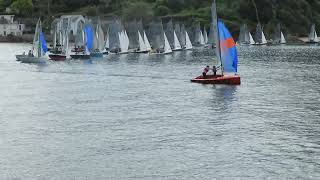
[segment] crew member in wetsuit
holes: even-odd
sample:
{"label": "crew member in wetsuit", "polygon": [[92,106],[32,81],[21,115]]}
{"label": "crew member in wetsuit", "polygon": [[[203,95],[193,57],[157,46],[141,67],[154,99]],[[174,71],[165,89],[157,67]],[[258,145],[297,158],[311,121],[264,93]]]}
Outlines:
{"label": "crew member in wetsuit", "polygon": [[213,75],[216,76],[217,74],[217,70],[216,66],[213,66],[212,71],[213,71]]}
{"label": "crew member in wetsuit", "polygon": [[210,71],[210,67],[208,66],[206,66],[203,71],[202,76],[203,74],[203,78],[206,78],[208,72]]}

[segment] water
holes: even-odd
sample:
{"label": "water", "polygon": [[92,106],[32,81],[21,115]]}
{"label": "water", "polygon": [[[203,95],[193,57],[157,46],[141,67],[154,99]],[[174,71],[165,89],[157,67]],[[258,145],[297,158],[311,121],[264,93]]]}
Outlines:
{"label": "water", "polygon": [[43,65],[21,64],[15,61],[13,54],[29,47],[24,44],[0,44],[1,53],[0,66],[0,179],[202,179],[320,179],[320,173],[320,54],[319,47],[304,46],[254,47],[239,49],[240,61],[239,69],[242,79],[242,85],[237,87],[191,84],[189,80],[201,73],[203,67],[211,62],[213,57],[210,51],[196,50],[192,52],[179,52],[171,56],[125,55],[119,56],[111,55],[104,60],[88,62],[77,61],[50,63]]}

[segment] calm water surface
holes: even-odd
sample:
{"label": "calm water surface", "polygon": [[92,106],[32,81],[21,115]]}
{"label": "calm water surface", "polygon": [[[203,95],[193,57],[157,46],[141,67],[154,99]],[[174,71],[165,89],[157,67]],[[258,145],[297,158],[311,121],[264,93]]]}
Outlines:
{"label": "calm water surface", "polygon": [[48,63],[44,65],[21,64],[15,61],[14,54],[29,48],[27,44],[0,44],[0,179],[184,179],[301,179],[320,179],[320,47],[304,46],[252,47],[239,49],[239,70],[242,77],[242,85],[237,87],[191,84],[189,80],[201,73],[203,67],[212,62],[213,54],[207,50],[196,50],[192,52],[179,52],[169,56],[143,55],[110,55],[106,59],[89,62],[75,61]]}

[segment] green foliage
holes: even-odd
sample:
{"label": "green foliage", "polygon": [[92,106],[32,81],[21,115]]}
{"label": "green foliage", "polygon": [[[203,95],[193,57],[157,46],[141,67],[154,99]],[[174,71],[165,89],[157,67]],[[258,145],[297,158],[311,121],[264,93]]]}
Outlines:
{"label": "green foliage", "polygon": [[157,16],[165,16],[169,14],[170,13],[170,9],[164,5],[161,5],[154,8],[154,14]]}
{"label": "green foliage", "polygon": [[11,7],[12,11],[19,15],[27,16],[28,15],[32,14],[33,5],[32,0],[14,0],[11,5]]}
{"label": "green foliage", "polygon": [[136,2],[128,2],[124,8],[122,10],[122,15],[125,19],[130,20],[137,19],[141,19],[139,18],[145,19],[153,16],[153,11],[152,6],[148,3],[140,1]]}
{"label": "green foliage", "polygon": [[[208,27],[211,20],[210,9],[212,0],[0,0],[0,10],[4,11],[6,7],[11,7],[14,13],[23,17],[38,16],[43,16],[50,13],[50,15],[58,15],[66,13],[77,13],[91,16],[100,15],[118,15],[125,19],[130,19],[149,18],[153,16],[170,16],[181,21],[191,22],[190,21],[198,22]],[[231,0],[217,0],[219,18],[220,16],[233,31],[237,31],[242,23],[247,23],[253,32],[258,20],[263,24],[265,30],[272,32],[276,23],[280,22],[289,33],[296,35],[307,34],[312,23],[316,23],[317,27],[320,28],[320,0]],[[256,14],[254,2],[257,8],[258,14]],[[48,1],[50,6],[48,6]]]}

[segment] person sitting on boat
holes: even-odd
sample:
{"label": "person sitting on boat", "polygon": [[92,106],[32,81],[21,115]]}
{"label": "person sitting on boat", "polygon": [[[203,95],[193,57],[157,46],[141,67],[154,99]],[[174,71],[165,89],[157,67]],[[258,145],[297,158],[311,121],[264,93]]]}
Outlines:
{"label": "person sitting on boat", "polygon": [[216,66],[213,66],[212,71],[213,71],[213,75],[216,76],[217,74],[217,70]]}
{"label": "person sitting on boat", "polygon": [[33,57],[32,51],[30,50],[29,49],[28,55],[29,57]]}
{"label": "person sitting on boat", "polygon": [[207,74],[210,70],[210,66],[206,66],[204,69],[202,74],[204,78],[208,75]]}

